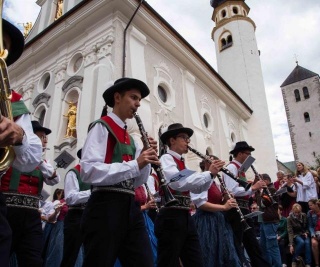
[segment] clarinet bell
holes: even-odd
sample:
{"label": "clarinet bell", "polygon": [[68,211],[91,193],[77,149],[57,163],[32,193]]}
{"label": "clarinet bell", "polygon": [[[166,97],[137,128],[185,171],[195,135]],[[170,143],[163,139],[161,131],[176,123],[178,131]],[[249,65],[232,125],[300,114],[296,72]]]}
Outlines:
{"label": "clarinet bell", "polygon": [[241,221],[241,222],[243,226],[243,228],[244,230],[243,229],[244,232],[252,228],[248,225],[248,224],[245,219]]}
{"label": "clarinet bell", "polygon": [[169,189],[167,185],[163,184],[160,188],[160,191],[162,191],[162,195],[163,197],[164,203],[163,203],[165,207],[168,207],[179,204],[179,201],[175,198],[174,197]]}

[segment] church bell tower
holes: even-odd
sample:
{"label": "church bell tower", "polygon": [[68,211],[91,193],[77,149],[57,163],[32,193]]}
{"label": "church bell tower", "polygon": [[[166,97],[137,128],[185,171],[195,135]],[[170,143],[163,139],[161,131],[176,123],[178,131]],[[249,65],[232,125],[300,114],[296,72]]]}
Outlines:
{"label": "church bell tower", "polygon": [[260,60],[260,52],[258,48],[255,33],[256,26],[253,20],[248,17],[250,9],[244,0],[211,0],[211,5],[214,9],[212,19],[216,24],[212,31],[212,38],[215,43],[218,71],[221,76],[244,101],[253,111],[251,118],[246,121],[248,128],[248,135],[243,134],[242,139],[248,141],[249,144],[264,151],[260,151],[256,150],[253,155],[256,157],[258,165],[264,165],[268,166],[267,170],[271,177],[275,174],[277,169],[275,152],[266,96]]}

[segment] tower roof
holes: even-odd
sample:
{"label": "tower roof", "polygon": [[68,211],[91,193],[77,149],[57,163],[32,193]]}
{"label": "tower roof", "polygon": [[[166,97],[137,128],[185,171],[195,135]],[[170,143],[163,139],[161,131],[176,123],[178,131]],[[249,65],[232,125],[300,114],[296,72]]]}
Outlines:
{"label": "tower roof", "polygon": [[[210,3],[213,8],[215,8],[224,3],[228,1],[229,0],[210,0]],[[240,1],[244,2],[246,0],[237,0],[235,1]]]}
{"label": "tower roof", "polygon": [[309,78],[316,76],[318,76],[318,74],[311,71],[302,67],[297,64],[297,65],[294,69],[286,79],[281,85],[280,87],[283,87],[290,84]]}

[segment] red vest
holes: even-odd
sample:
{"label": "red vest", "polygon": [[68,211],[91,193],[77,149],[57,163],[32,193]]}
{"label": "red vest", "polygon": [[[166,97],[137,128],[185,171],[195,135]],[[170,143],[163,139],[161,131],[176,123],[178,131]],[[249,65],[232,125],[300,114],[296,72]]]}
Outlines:
{"label": "red vest", "polygon": [[[126,129],[122,128],[113,121],[113,119],[107,116],[103,116],[105,117],[101,117],[101,120],[105,121],[110,127],[120,143],[130,145],[131,143],[130,137]],[[112,134],[108,137],[107,147],[107,151],[105,159],[105,163],[112,163],[113,152],[117,141],[116,140]],[[129,161],[133,159],[133,156],[124,154],[123,156],[122,154],[122,159],[125,161]]]}
{"label": "red vest", "polygon": [[[3,176],[1,180],[1,182],[0,191],[5,192],[14,192],[31,195],[38,196],[41,192],[41,190],[43,185],[43,181],[42,174],[38,167],[33,172],[27,173],[22,173],[10,167],[7,171]],[[15,173],[16,172],[21,175],[20,176],[20,180],[18,176],[15,179]]]}
{"label": "red vest", "polygon": [[[171,155],[172,156],[174,160],[177,165],[178,170],[180,171],[186,169],[184,161],[178,159]],[[171,192],[172,192],[173,195],[181,195],[181,194],[185,196],[190,196],[189,191],[186,191],[182,192],[174,190],[169,187]]]}
{"label": "red vest", "polygon": [[212,183],[212,184],[208,191],[208,202],[215,204],[222,204],[222,194],[221,192],[215,183]]}
{"label": "red vest", "polygon": [[135,201],[138,202],[139,202],[140,206],[145,204],[147,202],[147,198],[144,187],[142,185],[136,188],[135,189]]}

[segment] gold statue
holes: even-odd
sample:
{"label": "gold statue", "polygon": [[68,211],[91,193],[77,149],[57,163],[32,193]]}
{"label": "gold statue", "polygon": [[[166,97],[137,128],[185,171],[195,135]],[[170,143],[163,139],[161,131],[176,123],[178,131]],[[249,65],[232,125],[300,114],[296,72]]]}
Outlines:
{"label": "gold statue", "polygon": [[63,0],[58,0],[57,4],[57,8],[56,12],[55,19],[56,20],[62,16],[63,12]]}
{"label": "gold statue", "polygon": [[76,120],[77,110],[76,103],[71,102],[67,102],[69,106],[69,108],[66,115],[63,115],[63,116],[68,118],[67,128],[65,137],[75,137],[76,139]]}
{"label": "gold statue", "polygon": [[28,23],[23,23],[24,30],[23,34],[25,38],[26,38],[30,31],[32,27],[32,22],[26,22]]}

